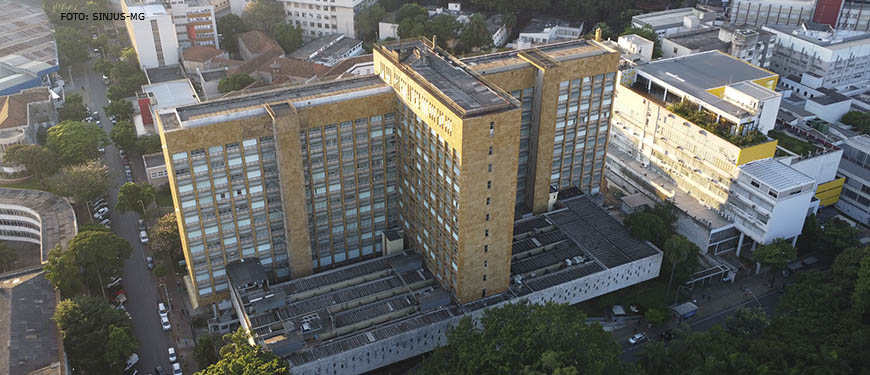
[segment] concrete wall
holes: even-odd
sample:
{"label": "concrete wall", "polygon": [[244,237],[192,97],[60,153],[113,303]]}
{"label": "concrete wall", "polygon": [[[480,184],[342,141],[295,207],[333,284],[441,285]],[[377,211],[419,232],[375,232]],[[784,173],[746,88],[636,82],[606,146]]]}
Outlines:
{"label": "concrete wall", "polygon": [[790,166],[802,173],[815,179],[817,185],[833,180],[836,176],[838,167],[843,153],[842,149],[827,152],[821,155],[800,159],[794,158]]}
{"label": "concrete wall", "polygon": [[826,105],[822,105],[812,100],[807,100],[805,103],[805,109],[810,112],[813,113],[823,120],[833,123],[837,123],[846,113],[850,111],[852,99]]}

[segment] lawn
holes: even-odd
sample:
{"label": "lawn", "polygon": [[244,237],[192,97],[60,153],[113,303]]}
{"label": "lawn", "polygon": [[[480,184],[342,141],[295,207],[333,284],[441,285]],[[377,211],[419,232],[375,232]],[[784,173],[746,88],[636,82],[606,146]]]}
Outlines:
{"label": "lawn", "polygon": [[767,134],[771,137],[779,140],[778,145],[790,151],[802,156],[807,155],[816,150],[816,147],[809,143],[793,137],[779,131],[772,130]]}
{"label": "lawn", "polygon": [[6,184],[0,184],[0,187],[6,188],[25,189],[42,190],[39,183],[37,179],[32,178],[25,181],[16,183]]}
{"label": "lawn", "polygon": [[173,203],[170,189],[166,188],[159,188],[156,200],[159,207],[172,207]]}

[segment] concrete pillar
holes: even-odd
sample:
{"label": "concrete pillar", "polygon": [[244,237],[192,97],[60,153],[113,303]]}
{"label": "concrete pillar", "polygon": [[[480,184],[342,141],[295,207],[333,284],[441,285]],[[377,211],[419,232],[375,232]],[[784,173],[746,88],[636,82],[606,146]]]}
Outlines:
{"label": "concrete pillar", "polygon": [[796,241],[797,243],[798,236],[796,235],[792,240],[792,245],[793,247],[796,246]]}
{"label": "concrete pillar", "polygon": [[741,231],[740,236],[738,242],[736,254],[739,257],[741,254],[744,237],[745,236]]}
{"label": "concrete pillar", "polygon": [[651,88],[652,82],[649,78],[648,80],[648,86],[647,91],[648,93],[651,92]]}
{"label": "concrete pillar", "polygon": [[664,90],[663,99],[662,99],[665,103],[666,101],[666,99],[668,91],[667,87],[665,87]]}

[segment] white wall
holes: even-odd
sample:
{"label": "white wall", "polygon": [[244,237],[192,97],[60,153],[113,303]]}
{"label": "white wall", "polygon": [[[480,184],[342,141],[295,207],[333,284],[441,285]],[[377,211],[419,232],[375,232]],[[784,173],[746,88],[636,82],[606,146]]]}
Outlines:
{"label": "white wall", "polygon": [[758,121],[758,127],[761,132],[765,134],[774,128],[782,98],[782,94],[778,94],[771,98],[761,101],[762,111]]}
{"label": "white wall", "polygon": [[393,38],[398,39],[398,31],[397,33],[398,24],[386,22],[379,22],[378,39],[383,40],[387,38]]}
{"label": "white wall", "polygon": [[791,238],[798,235],[802,232],[804,221],[807,215],[811,199],[814,194],[814,189],[787,198],[778,200],[774,207],[767,225],[765,240],[765,244],[779,238]]}
{"label": "white wall", "polygon": [[806,100],[805,105],[806,110],[816,115],[823,120],[833,123],[837,122],[851,109],[852,99],[827,105],[822,105],[812,100]]}
{"label": "white wall", "polygon": [[836,178],[837,170],[843,153],[842,149],[827,152],[827,153],[804,159],[792,158],[790,166],[802,173],[815,179],[817,185],[828,182]]}

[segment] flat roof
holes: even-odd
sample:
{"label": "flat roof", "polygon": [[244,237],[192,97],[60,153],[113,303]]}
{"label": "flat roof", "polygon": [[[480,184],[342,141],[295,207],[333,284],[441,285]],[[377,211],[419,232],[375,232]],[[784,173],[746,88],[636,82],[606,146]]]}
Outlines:
{"label": "flat roof", "polygon": [[836,92],[830,92],[823,96],[815,97],[810,98],[809,100],[822,105],[828,105],[845,101],[851,100],[851,98],[840,93]]}
{"label": "flat roof", "polygon": [[565,41],[536,46],[529,49],[508,51],[465,58],[460,60],[468,65],[471,69],[484,75],[488,74],[531,65],[528,61],[520,57],[520,52],[524,51],[535,50],[543,54],[548,58],[559,62],[563,61],[567,61],[606,54],[616,52],[582,39]]}
{"label": "flat roof", "polygon": [[152,93],[156,101],[156,109],[162,109],[192,104],[199,102],[198,98],[190,83],[187,79],[182,79],[141,86],[144,92]]}
{"label": "flat roof", "polygon": [[729,86],[736,89],[742,93],[750,96],[756,99],[761,100],[767,99],[775,96],[778,94],[774,91],[768,89],[763,86],[751,81],[746,81],[742,82],[738,82]]}
{"label": "flat roof", "polygon": [[397,53],[399,66],[409,71],[411,77],[418,75],[423,79],[417,79],[417,83],[432,90],[431,94],[447,99],[446,104],[455,103],[461,110],[456,113],[462,118],[490,112],[518,108],[515,100],[506,93],[495,87],[491,87],[459,60],[452,58],[438,48],[434,49],[423,41],[419,40],[410,41],[378,46],[389,52],[384,55],[391,59],[396,59],[390,52]]}
{"label": "flat roof", "polygon": [[170,81],[184,79],[185,77],[179,65],[172,65],[168,66],[146,69],[146,75],[150,83],[153,84]]}
{"label": "flat roof", "polygon": [[534,17],[521,29],[520,33],[540,33],[550,28],[557,27],[562,27],[579,28],[582,26],[582,22],[574,22],[574,23],[556,18],[542,18]]}
{"label": "flat roof", "polygon": [[77,234],[77,228],[75,212],[69,202],[58,196],[48,192],[37,190],[22,189],[0,188],[0,205],[24,207],[38,213],[38,217],[32,218],[40,221],[41,228],[41,262],[47,262],[49,252],[59,245],[66,247],[67,243]]}
{"label": "flat roof", "polygon": [[768,77],[775,76],[776,74],[749,64],[718,51],[710,51],[685,56],[653,61],[647,64],[638,66],[637,71],[653,78],[659,83],[663,83],[733,115],[737,116],[746,111],[706,91],[715,88]]}
{"label": "flat roof", "polygon": [[723,41],[719,39],[719,28],[709,28],[676,33],[664,38],[676,44],[697,52],[701,52],[714,50],[727,51],[730,47],[732,43]]}
{"label": "flat roof", "polygon": [[163,153],[157,152],[158,153],[147,154],[142,156],[145,168],[150,168],[157,167],[165,165],[165,159]]}
{"label": "flat roof", "polygon": [[64,373],[63,359],[59,357],[62,352],[61,343],[57,326],[52,317],[56,309],[57,297],[54,288],[44,276],[42,269],[27,273],[13,274],[0,280],[0,339],[4,344],[0,354],[0,373],[11,374],[30,374],[34,373],[59,375]]}
{"label": "flat roof", "polygon": [[52,67],[58,65],[57,52],[54,35],[47,17],[41,7],[27,5],[19,1],[4,1],[3,6],[3,12],[0,12],[0,56],[19,55],[29,60],[45,63]]}
{"label": "flat roof", "polygon": [[745,173],[753,178],[778,191],[782,191],[813,183],[814,179],[774,159],[763,159],[744,164],[740,166],[740,173]]}
{"label": "flat roof", "polygon": [[763,26],[764,29],[774,32],[782,37],[794,37],[828,49],[833,50],[853,47],[870,43],[870,32],[847,30],[835,30],[835,38],[829,32],[827,37],[823,39],[816,38],[805,34],[801,27],[789,26]]}
{"label": "flat roof", "polygon": [[[168,13],[163,5],[159,3],[141,4],[129,4],[128,2],[127,8],[130,13],[144,13],[146,17],[153,17],[158,16],[167,15]],[[121,0],[126,2],[128,0]]]}
{"label": "flat roof", "polygon": [[679,9],[674,9],[648,13],[635,16],[632,17],[632,22],[637,22],[652,26],[654,28],[662,28],[673,27],[683,25],[683,17],[688,16],[693,14],[693,8],[677,8]]}
{"label": "flat roof", "polygon": [[851,147],[856,148],[866,153],[870,153],[870,135],[862,134],[846,139],[845,143]]}

